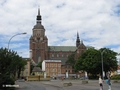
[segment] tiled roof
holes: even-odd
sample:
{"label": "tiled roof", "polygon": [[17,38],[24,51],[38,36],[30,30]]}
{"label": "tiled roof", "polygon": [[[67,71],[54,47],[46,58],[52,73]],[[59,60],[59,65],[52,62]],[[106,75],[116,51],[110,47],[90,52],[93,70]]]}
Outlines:
{"label": "tiled roof", "polygon": [[40,67],[34,67],[32,71],[33,72],[41,72],[42,70],[41,71]]}
{"label": "tiled roof", "polygon": [[45,26],[41,25],[41,23],[37,23],[34,27],[33,29],[44,29],[44,27]]}
{"label": "tiled roof", "polygon": [[67,60],[66,58],[52,58],[49,60],[61,60],[61,64],[64,65]]}
{"label": "tiled roof", "polygon": [[76,46],[48,46],[48,51],[74,51],[78,48]]}
{"label": "tiled roof", "polygon": [[46,62],[61,62],[61,60],[43,60]]}

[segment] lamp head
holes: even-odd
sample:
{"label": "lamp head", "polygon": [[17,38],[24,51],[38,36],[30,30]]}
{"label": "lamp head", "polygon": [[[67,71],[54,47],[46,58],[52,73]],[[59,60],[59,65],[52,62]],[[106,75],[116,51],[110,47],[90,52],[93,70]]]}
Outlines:
{"label": "lamp head", "polygon": [[21,34],[28,34],[25,32],[23,33]]}

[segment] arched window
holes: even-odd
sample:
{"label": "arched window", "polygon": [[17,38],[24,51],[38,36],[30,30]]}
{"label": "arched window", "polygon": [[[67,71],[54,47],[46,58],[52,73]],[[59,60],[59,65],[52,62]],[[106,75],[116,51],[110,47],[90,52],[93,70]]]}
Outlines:
{"label": "arched window", "polygon": [[57,57],[59,57],[59,54],[57,54]]}
{"label": "arched window", "polygon": [[54,54],[52,54],[52,57],[54,57]]}
{"label": "arched window", "polygon": [[66,56],[68,57],[68,53]]}
{"label": "arched window", "polygon": [[40,52],[38,49],[36,52],[36,62],[40,63],[39,62],[41,61]]}
{"label": "arched window", "polygon": [[62,54],[62,57],[64,57],[64,54]]}

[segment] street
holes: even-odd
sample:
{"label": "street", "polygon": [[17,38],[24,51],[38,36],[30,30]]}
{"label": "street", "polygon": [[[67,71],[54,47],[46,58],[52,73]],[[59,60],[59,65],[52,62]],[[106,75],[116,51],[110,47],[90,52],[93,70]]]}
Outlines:
{"label": "street", "polygon": [[[40,82],[34,81],[30,81],[32,82],[15,82],[17,83],[15,84],[20,86],[16,89],[19,90],[65,90],[60,87],[55,86],[47,84],[45,84]],[[47,82],[46,80],[45,82]]]}
{"label": "street", "polygon": [[[89,79],[88,84],[82,84],[82,80],[63,80],[65,81],[58,80],[55,80],[51,81],[38,81],[24,82],[16,82],[16,85],[19,85],[19,89],[18,87],[17,90],[99,90],[99,85],[97,80],[90,80]],[[120,82],[118,83],[113,83],[112,86],[112,90],[119,90],[120,88]],[[67,83],[65,82],[71,82],[72,84],[72,86],[68,86],[64,87],[63,84],[63,83]],[[103,89],[104,87],[104,90],[108,90],[108,86],[104,81],[103,85],[104,85]]]}

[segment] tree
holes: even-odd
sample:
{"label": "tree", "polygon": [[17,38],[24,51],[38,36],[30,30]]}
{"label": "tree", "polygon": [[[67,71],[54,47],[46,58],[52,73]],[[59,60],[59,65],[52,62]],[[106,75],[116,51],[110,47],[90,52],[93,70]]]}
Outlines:
{"label": "tree", "polygon": [[[95,68],[98,67],[99,63],[99,61],[100,61],[98,57],[99,57],[99,52],[96,50],[92,48],[87,50],[85,51],[87,52],[82,53],[81,56],[80,56],[75,64],[75,68],[77,71],[82,70],[87,71],[89,73],[95,74],[99,72],[99,68]],[[95,69],[95,70],[94,71],[94,69]]]}
{"label": "tree", "polygon": [[19,62],[17,66],[17,68],[18,78],[20,78],[20,75],[21,71],[25,70],[24,69],[24,67],[27,63],[28,62],[20,57],[19,58]]}
{"label": "tree", "polygon": [[37,68],[38,67],[42,68],[42,61],[41,61],[37,64]]}
{"label": "tree", "polygon": [[78,71],[82,70],[87,71],[87,72],[92,74],[95,75],[102,73],[102,68],[101,70],[102,65],[101,58],[101,53],[104,49],[105,52],[103,53],[103,57],[104,71],[106,72],[110,71],[117,70],[117,64],[116,55],[117,53],[107,48],[103,48],[99,50],[98,50],[91,48],[87,50],[85,51],[87,52],[85,52],[80,56],[75,64],[75,69]]}
{"label": "tree", "polygon": [[[19,54],[18,56],[17,53],[15,51],[9,50],[5,48],[4,50],[4,48],[0,48],[0,85],[6,85],[9,84],[9,85],[12,84],[12,86],[15,82],[15,80],[14,76],[17,71],[18,71],[20,65],[22,69],[23,68],[25,64],[26,63],[22,64],[20,63],[25,62],[21,60],[23,60],[20,56],[19,58]],[[1,89],[2,86],[0,86]]]}
{"label": "tree", "polygon": [[105,73],[109,71],[116,71],[118,66],[117,63],[117,57],[116,59],[117,52],[115,52],[107,48],[103,48],[98,51],[100,52],[104,50],[103,55],[103,61],[104,69]]}
{"label": "tree", "polygon": [[75,54],[70,54],[72,55],[69,55],[67,60],[66,63],[72,65],[72,66],[74,70],[75,58]]}

